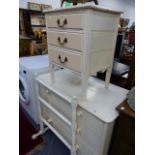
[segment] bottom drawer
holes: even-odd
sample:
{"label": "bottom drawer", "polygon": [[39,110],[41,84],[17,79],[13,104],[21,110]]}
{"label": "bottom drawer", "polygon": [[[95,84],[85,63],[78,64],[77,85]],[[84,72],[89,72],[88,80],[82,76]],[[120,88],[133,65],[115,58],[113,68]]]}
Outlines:
{"label": "bottom drawer", "polygon": [[76,152],[77,154],[75,155],[99,155],[96,151],[96,154],[91,147],[81,139],[79,138],[77,138],[76,141]]}
{"label": "bottom drawer", "polygon": [[[88,128],[85,128],[85,126],[81,126],[80,128],[79,125],[76,131],[76,139],[80,138],[78,139],[80,139],[85,143],[91,147],[96,153],[100,153],[101,151],[101,147],[104,147],[102,146],[101,146],[103,139],[102,140],[103,136],[102,135],[100,136],[92,131]],[[103,133],[103,132],[102,128],[100,132]]]}
{"label": "bottom drawer", "polygon": [[41,103],[40,102],[41,110],[41,114],[44,119],[54,128],[59,132],[59,134],[63,136],[66,141],[70,144],[72,143],[72,132],[71,127],[70,127],[61,120],[56,114],[49,110],[46,106]]}
{"label": "bottom drawer", "polygon": [[49,56],[49,60],[58,64],[62,66],[62,67],[66,67],[77,72],[81,72],[81,55],[75,52],[68,52],[68,51],[57,48],[53,48],[55,47],[51,48],[50,46],[48,54]]}

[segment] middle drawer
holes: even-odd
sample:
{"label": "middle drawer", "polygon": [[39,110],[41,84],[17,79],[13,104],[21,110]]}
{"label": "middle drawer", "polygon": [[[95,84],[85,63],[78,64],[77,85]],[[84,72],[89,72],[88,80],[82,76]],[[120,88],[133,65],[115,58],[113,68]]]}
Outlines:
{"label": "middle drawer", "polygon": [[80,51],[82,51],[83,47],[83,43],[84,39],[83,34],[77,33],[64,32],[54,31],[49,31],[47,32],[48,44],[53,45],[55,45],[61,47],[73,49]]}
{"label": "middle drawer", "polygon": [[42,84],[38,83],[39,91],[39,96],[43,99],[50,105],[58,111],[65,117],[70,121],[72,121],[72,110],[71,103],[69,103],[61,98],[50,90],[44,86]]}

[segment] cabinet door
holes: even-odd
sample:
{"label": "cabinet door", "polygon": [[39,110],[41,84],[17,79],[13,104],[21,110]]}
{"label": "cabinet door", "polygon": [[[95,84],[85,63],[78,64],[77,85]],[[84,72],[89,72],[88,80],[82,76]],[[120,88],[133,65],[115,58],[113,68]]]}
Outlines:
{"label": "cabinet door", "polygon": [[76,140],[76,151],[77,155],[100,155],[96,152],[94,152],[96,151],[92,149],[91,146],[89,146],[86,142],[85,143],[82,139],[78,138]]}
{"label": "cabinet door", "polygon": [[102,145],[103,137],[104,123],[96,117],[91,114],[85,110],[79,107],[77,109],[77,124],[76,135],[76,139],[78,139],[82,141],[94,150],[94,152],[98,155],[100,155],[102,151],[103,146]]}

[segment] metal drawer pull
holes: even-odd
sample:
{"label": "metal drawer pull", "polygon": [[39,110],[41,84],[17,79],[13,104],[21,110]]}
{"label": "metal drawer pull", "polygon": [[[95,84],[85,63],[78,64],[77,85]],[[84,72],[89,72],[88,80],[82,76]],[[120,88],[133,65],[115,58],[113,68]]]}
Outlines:
{"label": "metal drawer pull", "polygon": [[57,39],[59,44],[62,45],[66,44],[68,42],[67,38],[64,38],[63,42],[61,42],[61,38],[59,36]]}
{"label": "metal drawer pull", "polygon": [[67,22],[68,24],[66,17],[61,25],[60,19],[57,19],[57,23],[59,27],[65,27],[63,26],[67,25]]}
{"label": "metal drawer pull", "polygon": [[58,55],[58,60],[59,58],[60,63],[64,63],[68,61],[68,58],[66,56],[62,62],[61,57],[61,55]]}

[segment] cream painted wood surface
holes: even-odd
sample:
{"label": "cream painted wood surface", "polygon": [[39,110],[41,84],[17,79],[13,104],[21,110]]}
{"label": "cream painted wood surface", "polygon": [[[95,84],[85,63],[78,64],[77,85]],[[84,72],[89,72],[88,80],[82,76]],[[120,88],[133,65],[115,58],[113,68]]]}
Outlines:
{"label": "cream painted wood surface", "polygon": [[[111,55],[112,51],[110,49],[104,50],[104,53],[103,50],[98,51],[90,54],[90,63],[89,72],[93,74],[97,73],[96,72],[96,70],[102,70],[104,71],[112,65],[110,64],[109,63],[110,59],[111,61],[112,53]],[[103,67],[104,66],[106,67]]]}
{"label": "cream painted wood surface", "polygon": [[111,32],[106,32],[94,31],[96,32],[92,32],[91,38],[91,42],[90,47],[91,51],[90,51],[91,53],[94,52],[102,51],[103,52],[107,50],[108,49],[112,50],[112,46],[111,46],[113,42],[114,34]]}
{"label": "cream painted wood surface", "polygon": [[57,31],[48,31],[47,34],[48,40],[48,44],[53,45],[55,45],[59,47],[68,48],[77,50],[81,51],[82,50],[82,46],[84,39],[83,40],[83,35],[79,33],[69,33]]}
{"label": "cream painted wood surface", "polygon": [[97,154],[96,154],[92,148],[90,147],[92,146],[90,146],[81,139],[77,138],[76,141],[77,142],[76,145],[76,155],[99,155]]}
{"label": "cream painted wood surface", "polygon": [[81,72],[81,63],[82,62],[81,58],[82,60],[81,56],[82,58],[81,54],[73,52],[69,52],[69,50],[66,50],[58,48],[52,47],[50,45],[49,50],[49,60],[52,62],[54,62],[58,64],[59,65],[60,65],[65,68],[68,68],[75,71],[76,72]]}
{"label": "cream painted wood surface", "polygon": [[66,15],[58,14],[60,15],[47,15],[47,20],[46,18],[48,28],[61,28],[59,27],[67,28],[82,29],[83,29],[83,18],[84,18],[82,14],[78,14]]}
{"label": "cream painted wood surface", "polygon": [[[116,106],[122,102],[126,97],[128,91],[124,89],[114,85],[110,84],[109,89],[107,89],[103,86],[103,82],[101,80],[94,78],[90,77],[88,84],[88,91],[87,98],[85,99],[80,98],[81,87],[82,87],[80,78],[76,75],[70,71],[64,69],[56,71],[56,82],[53,82],[50,77],[50,73],[46,74],[39,75],[37,79],[38,91],[38,97],[41,102],[41,98],[47,98],[46,101],[48,106],[40,102],[39,103],[41,111],[41,115],[40,117],[49,122],[50,129],[58,136],[71,151],[71,155],[107,155],[107,153],[111,137],[114,122],[118,115],[117,111],[115,110]],[[69,105],[72,109],[72,117],[73,118],[66,120],[66,105]],[[50,108],[55,109],[55,112],[50,110]],[[46,91],[49,95],[45,95]],[[72,98],[78,98],[75,100]],[[53,102],[53,104],[50,103]]]}
{"label": "cream painted wood surface", "polygon": [[70,127],[66,124],[55,114],[51,111],[44,105],[42,103],[40,104],[41,106],[41,114],[44,119],[53,127],[66,139],[69,144],[71,144],[71,140],[72,142],[71,137],[72,139],[71,135],[72,131],[71,133],[71,127]]}
{"label": "cream painted wood surface", "polygon": [[[77,133],[76,139],[78,141],[77,139],[81,139],[81,141],[82,141],[91,147],[93,151],[97,154],[101,154],[102,153],[101,149],[102,143],[102,138],[104,128],[104,124],[107,124],[105,123],[96,117],[93,116],[93,115],[82,108],[80,107],[78,107],[77,110],[77,126],[76,135]],[[77,143],[78,145],[78,142]]]}
{"label": "cream painted wood surface", "polygon": [[[81,56],[79,60],[79,55],[72,56],[68,55],[65,57],[73,58],[74,60],[68,64],[68,66],[63,63],[58,63],[58,60],[55,56],[57,55],[55,50],[49,50],[50,61],[56,63],[53,65],[58,65],[65,68],[68,68],[76,72],[79,72],[81,77],[82,85],[81,97],[85,97],[87,92],[88,80],[91,74],[95,74],[98,71],[106,71],[106,76],[105,87],[108,87],[111,75],[114,54],[115,48],[116,39],[120,14],[121,12],[116,11],[107,9],[92,5],[82,5],[84,6],[79,6],[68,8],[55,9],[51,10],[45,11],[48,39],[48,48],[53,48],[49,45],[54,45],[62,48],[66,50],[71,49],[75,52],[79,53],[81,50]],[[54,80],[54,71],[51,71],[51,76]],[[77,61],[75,61],[74,57],[77,57]],[[74,30],[77,33],[73,33]],[[77,68],[75,69],[76,64]],[[64,53],[65,55],[65,50]],[[79,69],[80,66],[80,71]]]}
{"label": "cream painted wood surface", "polygon": [[[115,106],[117,106],[126,98],[127,90],[112,84],[109,85],[109,89],[104,88],[104,81],[91,77],[90,77],[88,81],[88,91],[86,99],[81,98],[79,103],[81,107],[85,109],[89,112],[93,114],[97,117],[106,122],[112,122],[118,115],[118,114],[115,109]],[[68,70],[63,69],[63,70],[56,71],[56,77],[57,77],[55,82],[52,81],[50,77],[50,73],[45,74],[41,75],[38,77],[38,81],[44,85],[46,87],[59,96],[64,99],[71,104],[71,103],[73,96],[80,98],[82,84],[79,76],[78,76],[74,73]]]}
{"label": "cream painted wood surface", "polygon": [[91,10],[90,13],[91,14],[90,19],[90,23],[91,21],[90,26],[92,31],[104,31],[115,32],[115,30],[118,26],[118,16],[119,18],[120,14],[113,14],[109,12],[109,13],[102,11],[104,12],[102,12]]}
{"label": "cream painted wood surface", "polygon": [[[100,134],[100,128],[104,127],[103,126],[103,123],[98,119],[82,108],[81,107],[77,107],[77,124],[82,127],[85,127],[87,129],[92,130],[94,134]],[[86,122],[88,123],[85,123]]]}
{"label": "cream painted wood surface", "polygon": [[49,89],[40,83],[38,83],[39,91],[39,96],[43,99],[50,105],[63,115],[70,121],[72,120],[72,109],[70,103],[69,103],[66,101],[65,101],[59,96],[54,93]]}

